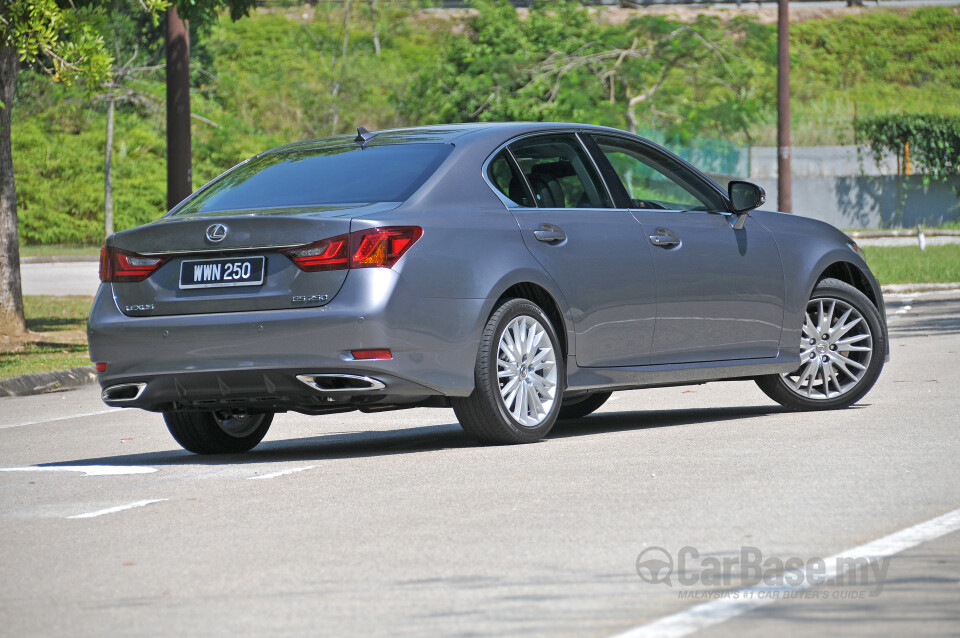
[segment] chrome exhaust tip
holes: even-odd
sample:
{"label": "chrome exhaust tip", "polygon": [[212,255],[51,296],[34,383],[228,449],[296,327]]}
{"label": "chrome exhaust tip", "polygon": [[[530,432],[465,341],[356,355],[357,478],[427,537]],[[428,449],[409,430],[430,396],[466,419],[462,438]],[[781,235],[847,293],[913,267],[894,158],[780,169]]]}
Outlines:
{"label": "chrome exhaust tip", "polygon": [[327,393],[331,392],[348,393],[364,392],[381,390],[386,387],[384,383],[370,377],[346,374],[303,374],[296,377],[299,381],[316,390]]}
{"label": "chrome exhaust tip", "polygon": [[134,401],[140,397],[146,388],[147,383],[125,383],[111,386],[103,390],[101,397],[105,403],[116,403]]}

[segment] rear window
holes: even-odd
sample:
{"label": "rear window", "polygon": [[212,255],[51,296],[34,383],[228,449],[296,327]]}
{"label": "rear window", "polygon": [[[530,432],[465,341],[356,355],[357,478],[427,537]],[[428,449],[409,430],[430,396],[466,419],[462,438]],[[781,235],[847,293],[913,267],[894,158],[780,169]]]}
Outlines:
{"label": "rear window", "polygon": [[378,145],[361,149],[359,145],[335,148],[282,151],[259,156],[221,176],[174,213],[180,215],[222,211],[358,203],[403,202],[420,187],[452,150],[452,145],[435,143]]}

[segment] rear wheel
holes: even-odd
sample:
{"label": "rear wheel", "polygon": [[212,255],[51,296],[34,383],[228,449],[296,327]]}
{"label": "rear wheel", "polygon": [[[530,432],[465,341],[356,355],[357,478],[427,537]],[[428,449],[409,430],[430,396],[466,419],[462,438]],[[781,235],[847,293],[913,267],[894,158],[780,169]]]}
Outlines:
{"label": "rear wheel", "polygon": [[576,419],[584,417],[592,413],[598,409],[609,399],[612,394],[611,392],[599,392],[597,393],[589,394],[570,401],[564,401],[559,412],[558,420]]}
{"label": "rear wheel", "polygon": [[187,411],[185,412],[164,412],[163,416],[169,431],[176,441],[186,450],[199,454],[221,454],[246,452],[256,446],[264,437],[272,423],[273,413],[254,414],[238,412],[229,413],[223,412]]}
{"label": "rear wheel", "polygon": [[763,392],[779,403],[794,410],[819,410],[843,408],[855,403],[869,391],[877,379],[884,364],[886,341],[879,312],[870,300],[860,291],[846,283],[835,279],[825,279],[817,284],[808,303],[801,335],[801,365],[793,372],[756,378],[757,383]]}
{"label": "rear wheel", "polygon": [[543,438],[553,426],[560,410],[565,379],[562,353],[556,333],[545,313],[534,303],[525,299],[511,299],[502,304],[490,317],[483,333],[475,367],[475,389],[469,397],[454,399],[453,406],[459,421],[466,432],[483,443],[508,444],[535,442]]}

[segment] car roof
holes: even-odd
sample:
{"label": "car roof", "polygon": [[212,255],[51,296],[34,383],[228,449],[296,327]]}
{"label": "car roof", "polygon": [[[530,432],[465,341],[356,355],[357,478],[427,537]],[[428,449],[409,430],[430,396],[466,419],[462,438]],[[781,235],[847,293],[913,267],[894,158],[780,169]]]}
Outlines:
{"label": "car roof", "polygon": [[[478,141],[483,138],[498,140],[530,132],[554,130],[590,130],[612,132],[623,134],[622,130],[593,125],[553,122],[493,122],[489,123],[471,123],[432,125],[371,131],[373,137],[367,142],[366,146],[377,146],[408,143],[450,143],[459,138],[468,138],[472,141]],[[269,150],[261,155],[317,150],[347,146],[355,143],[356,134],[344,134],[325,138],[292,143]]]}

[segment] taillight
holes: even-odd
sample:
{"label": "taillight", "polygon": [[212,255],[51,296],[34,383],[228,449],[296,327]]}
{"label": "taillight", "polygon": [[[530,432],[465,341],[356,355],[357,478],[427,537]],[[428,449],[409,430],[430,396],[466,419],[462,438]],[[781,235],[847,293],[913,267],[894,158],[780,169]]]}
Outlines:
{"label": "taillight", "polygon": [[354,350],[350,352],[356,360],[367,360],[388,359],[392,359],[392,352],[388,349],[365,349],[363,350]]}
{"label": "taillight", "polygon": [[100,260],[100,281],[108,283],[139,282],[144,280],[156,271],[167,260],[163,258],[149,257],[109,246],[105,246],[101,249]]}
{"label": "taillight", "polygon": [[338,236],[293,249],[284,252],[301,270],[310,272],[332,270],[378,267],[391,268],[409,248],[423,235],[421,227],[409,226],[368,229]]}

